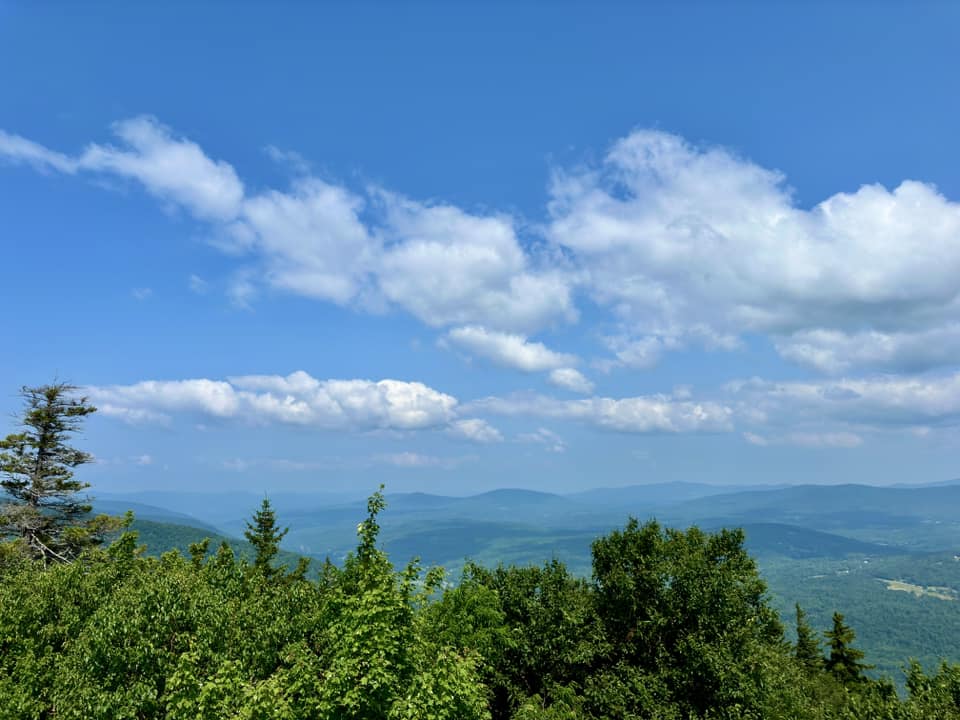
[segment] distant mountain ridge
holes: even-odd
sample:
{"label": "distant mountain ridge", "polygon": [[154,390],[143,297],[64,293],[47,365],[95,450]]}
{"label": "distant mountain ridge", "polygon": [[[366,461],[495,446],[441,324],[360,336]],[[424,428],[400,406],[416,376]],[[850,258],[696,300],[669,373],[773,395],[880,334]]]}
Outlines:
{"label": "distant mountain ridge", "polygon": [[[630,515],[644,521],[653,517],[666,527],[699,526],[710,532],[726,526],[743,528],[747,550],[755,557],[786,626],[791,627],[794,602],[807,608],[815,628],[828,628],[833,611],[843,611],[857,630],[869,657],[883,672],[896,673],[903,657],[913,656],[930,665],[956,654],[950,641],[960,629],[955,602],[889,591],[880,578],[960,590],[960,482],[948,482],[905,487],[857,484],[738,487],[693,483],[660,483],[596,489],[565,494],[508,488],[462,497],[419,493],[387,494],[387,508],[381,515],[381,543],[398,566],[417,556],[424,565],[441,565],[455,583],[468,559],[490,568],[502,564],[530,565],[558,558],[579,576],[591,576],[591,542],[624,525]],[[138,513],[137,529],[153,555],[213,535],[229,535],[232,546],[240,550],[243,527],[261,499],[252,495],[207,496],[199,503],[197,497],[176,499],[171,509],[143,501],[157,496],[124,499],[113,494],[100,508],[118,514],[130,506]],[[365,499],[314,495],[279,495],[274,501],[280,525],[291,527],[284,544],[288,559],[300,554],[339,561],[357,546],[357,525],[367,513]]]}
{"label": "distant mountain ridge", "polygon": [[[792,548],[803,557],[822,550],[832,557],[839,552],[884,553],[891,547],[906,553],[960,548],[960,483],[940,483],[907,488],[864,485],[722,486],[705,483],[670,482],[595,489],[564,494],[517,488],[503,488],[463,497],[419,493],[389,493],[382,519],[386,544],[437,562],[459,564],[467,557],[523,557],[522,547],[550,556],[549,538],[579,543],[585,553],[591,539],[623,524],[631,515],[643,520],[656,516],[665,525],[714,527],[751,526],[764,537],[764,547]],[[285,546],[294,552],[338,558],[354,546],[357,521],[366,514],[365,501],[334,495],[280,495],[274,503],[281,523],[291,528]],[[239,537],[257,504],[248,505],[255,496],[232,495],[222,498],[206,495],[202,504],[193,499],[180,500],[179,507],[195,508],[198,514],[127,501],[127,505],[145,519],[173,522]],[[97,504],[116,515],[126,507],[121,496],[113,495]],[[799,547],[795,547],[798,530],[808,531]],[[160,496],[140,493],[137,498]]]}

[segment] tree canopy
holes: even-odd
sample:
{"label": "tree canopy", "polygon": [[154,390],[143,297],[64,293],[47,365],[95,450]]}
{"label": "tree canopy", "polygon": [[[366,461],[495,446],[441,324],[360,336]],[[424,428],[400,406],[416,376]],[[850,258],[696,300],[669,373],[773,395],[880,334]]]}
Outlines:
{"label": "tree canopy", "polygon": [[[438,569],[423,571],[414,560],[397,570],[379,546],[382,493],[375,493],[358,528],[357,548],[339,564],[325,562],[313,576],[261,564],[272,552],[240,558],[225,544],[211,554],[206,543],[196,543],[188,558],[173,550],[157,558],[144,555],[134,532],[123,532],[106,549],[88,548],[73,562],[46,565],[23,556],[0,564],[0,716],[5,718],[328,719],[534,720],[640,718],[789,718],[800,720],[960,718],[959,669],[945,666],[933,676],[912,665],[907,680],[910,696],[898,699],[889,684],[869,680],[842,617],[829,634],[834,665],[806,662],[786,640],[767,603],[763,585],[737,531],[671,530],[634,521],[595,541],[593,578],[576,578],[558,560],[531,567],[469,565],[457,583],[447,585]],[[275,541],[279,530],[262,505],[249,526]],[[855,682],[837,669],[855,667]]]}
{"label": "tree canopy", "polygon": [[88,486],[73,478],[73,470],[91,458],[67,442],[93,408],[67,384],[24,389],[23,431],[2,440],[0,460],[5,498],[0,564],[0,717],[5,719],[280,720],[708,720],[960,719],[960,668],[944,665],[930,676],[915,662],[907,670],[908,697],[898,698],[890,681],[872,679],[842,614],[835,613],[825,658],[798,604],[796,645],[788,644],[740,530],[673,529],[633,519],[592,543],[592,577],[576,577],[557,559],[540,566],[486,568],[469,562],[459,582],[449,583],[439,568],[422,569],[416,559],[397,570],[380,546],[382,489],[369,498],[366,518],[357,526],[357,547],[337,564],[328,560],[309,578],[306,560],[291,571],[277,562],[283,530],[266,498],[246,526],[253,557],[237,556],[226,541],[212,554],[209,540],[191,543],[188,558],[175,551],[148,557],[134,532],[117,528],[108,547],[97,547],[107,525],[89,520],[89,504],[76,495]]}

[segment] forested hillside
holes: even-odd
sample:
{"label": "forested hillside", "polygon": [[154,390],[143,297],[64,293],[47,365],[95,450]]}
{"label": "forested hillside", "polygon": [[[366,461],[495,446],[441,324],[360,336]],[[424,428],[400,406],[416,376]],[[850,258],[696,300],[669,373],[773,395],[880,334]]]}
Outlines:
{"label": "forested hillside", "polygon": [[[591,577],[590,543],[624,522],[629,513],[643,519],[658,517],[669,526],[743,527],[746,548],[756,559],[774,606],[789,626],[797,601],[809,610],[811,620],[819,629],[829,626],[834,610],[842,608],[858,631],[859,642],[876,667],[867,674],[893,677],[901,688],[905,658],[917,658],[929,672],[936,669],[941,659],[960,663],[960,651],[952,639],[960,634],[960,616],[957,612],[960,566],[953,559],[960,537],[951,516],[960,512],[956,487],[875,488],[862,485],[751,489],[686,483],[667,483],[596,490],[564,496],[508,490],[461,498],[416,493],[388,495],[381,540],[391,558],[420,557],[425,564],[444,566],[455,583],[468,560],[483,565],[538,565],[557,557],[575,576]],[[246,523],[234,497],[170,495],[130,496],[137,509],[136,525],[152,554],[176,547],[185,552],[190,543],[211,534],[215,547],[223,536],[240,536]],[[321,560],[328,556],[338,563],[352,549],[357,517],[363,513],[363,504],[322,495],[280,498],[281,516],[292,526],[283,546]],[[187,528],[181,523],[205,524],[186,512],[197,513],[209,521],[220,520],[226,532]],[[918,594],[895,588],[914,585],[945,588],[947,592]],[[250,548],[231,540],[235,551],[250,556]],[[122,510],[125,499],[115,496],[110,506]],[[284,561],[293,568],[297,556],[289,551]],[[149,503],[168,503],[180,513],[161,508]],[[209,517],[204,506],[217,511]],[[243,499],[254,504],[255,495]]]}
{"label": "forested hillside", "polygon": [[[486,566],[467,561],[459,578],[447,578],[438,566],[423,571],[416,559],[395,570],[382,546],[381,517],[387,502],[380,491],[369,498],[353,550],[312,572],[306,557],[292,564],[279,547],[287,535],[267,498],[245,524],[243,547],[223,539],[214,553],[203,529],[94,514],[73,469],[93,459],[68,443],[83,417],[95,410],[67,384],[24,389],[23,429],[0,442],[0,717],[21,720],[55,718],[217,719],[221,718],[527,720],[558,718],[960,718],[960,666],[943,665],[930,675],[916,662],[907,670],[905,698],[888,678],[872,679],[854,630],[834,607],[826,632],[815,631],[798,603],[790,639],[739,529],[679,530],[631,518],[623,528],[597,535],[590,545],[589,572],[578,575],[557,558],[544,564]],[[816,574],[804,583],[842,574],[894,593],[942,603],[955,600],[953,556],[925,565],[897,569],[893,560],[867,573],[868,559]],[[452,503],[479,515],[514,509],[505,522],[533,516],[546,523],[570,516],[572,500],[513,490]],[[822,545],[837,553],[870,549],[866,543],[768,523],[755,528],[761,545],[789,555]],[[155,555],[139,542],[138,530],[155,546],[188,546]],[[422,518],[423,501],[407,509]],[[941,634],[952,627],[945,623],[930,629]],[[933,584],[948,575],[952,586]],[[443,528],[431,542],[444,543]]]}
{"label": "forested hillside", "polygon": [[327,563],[313,576],[257,562],[276,552],[276,528],[266,527],[251,539],[259,554],[250,561],[239,559],[227,544],[210,556],[205,543],[194,544],[187,556],[173,550],[159,558],[146,556],[129,530],[105,549],[88,548],[75,562],[46,565],[7,548],[0,569],[0,693],[4,718],[517,718],[908,718],[959,717],[960,668],[945,667],[931,677],[914,668],[907,680],[910,696],[900,700],[889,683],[867,680],[852,629],[837,615],[822,643],[802,620],[800,628],[806,644],[788,642],[739,531],[680,531],[634,522],[595,541],[592,548],[592,580],[576,578],[558,560],[541,566],[485,568],[471,564],[455,586],[445,586],[442,573],[410,563],[396,571],[379,545],[382,496],[375,494],[358,529],[358,543],[341,567]]}

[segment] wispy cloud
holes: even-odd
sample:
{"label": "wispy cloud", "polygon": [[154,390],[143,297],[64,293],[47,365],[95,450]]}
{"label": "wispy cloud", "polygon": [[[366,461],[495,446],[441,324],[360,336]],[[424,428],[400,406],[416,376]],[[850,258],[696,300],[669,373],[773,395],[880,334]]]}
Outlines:
{"label": "wispy cloud", "polygon": [[453,469],[464,463],[473,460],[473,456],[455,457],[442,457],[407,451],[378,456],[381,462],[400,468],[417,469],[428,468]]}
{"label": "wispy cloud", "polygon": [[517,436],[517,441],[524,443],[543,445],[548,451],[555,453],[564,453],[567,448],[566,444],[558,434],[546,428],[542,427],[531,433],[523,433]]}
{"label": "wispy cloud", "polygon": [[717,402],[694,402],[661,395],[618,398],[596,397],[574,400],[563,400],[541,395],[518,394],[504,397],[489,397],[469,403],[463,410],[495,414],[528,416],[579,421],[603,429],[631,433],[729,432],[733,430],[733,409]]}
{"label": "wispy cloud", "polygon": [[552,384],[577,393],[588,394],[593,391],[594,384],[575,368],[563,367],[552,371],[549,376],[549,380]]}
{"label": "wispy cloud", "polygon": [[531,342],[521,335],[493,331],[477,326],[467,326],[452,329],[446,336],[447,340],[454,345],[476,355],[486,358],[499,365],[529,372],[550,370],[568,366],[576,362],[576,357],[568,354],[555,352],[539,342]]}
{"label": "wispy cloud", "polygon": [[742,434],[747,443],[763,447],[781,445],[789,445],[812,448],[852,448],[859,447],[863,442],[863,438],[855,433],[842,431],[832,432],[790,432],[785,434],[761,435],[749,431]]}
{"label": "wispy cloud", "polygon": [[209,289],[209,284],[201,277],[195,274],[191,274],[188,279],[188,286],[192,293],[200,295],[206,294]]}
{"label": "wispy cloud", "polygon": [[485,444],[501,442],[503,439],[502,433],[486,421],[482,419],[463,419],[452,422],[448,429],[448,433],[453,436],[479,443]]}

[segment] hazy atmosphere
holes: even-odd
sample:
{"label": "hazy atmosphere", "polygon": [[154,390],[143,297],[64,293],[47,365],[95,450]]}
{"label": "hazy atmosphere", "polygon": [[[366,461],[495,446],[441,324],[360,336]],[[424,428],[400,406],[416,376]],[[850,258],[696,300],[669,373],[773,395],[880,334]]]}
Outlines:
{"label": "hazy atmosphere", "polygon": [[0,281],[5,308],[0,411],[17,414],[17,388],[62,379],[81,386],[99,410],[86,424],[82,444],[98,458],[83,474],[97,491],[226,490],[366,494],[376,486],[459,495],[500,487],[568,491],[662,481],[750,484],[815,483],[933,483],[955,478],[960,406],[960,138],[960,98],[945,71],[960,62],[957,5],[862,4],[625,6],[597,15],[571,4],[510,3],[484,8],[422,3],[374,7],[366,4],[201,4],[177,13],[138,4],[110,6],[110,22],[80,6],[0,3],[0,237],[6,250]]}

